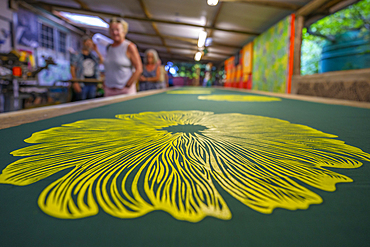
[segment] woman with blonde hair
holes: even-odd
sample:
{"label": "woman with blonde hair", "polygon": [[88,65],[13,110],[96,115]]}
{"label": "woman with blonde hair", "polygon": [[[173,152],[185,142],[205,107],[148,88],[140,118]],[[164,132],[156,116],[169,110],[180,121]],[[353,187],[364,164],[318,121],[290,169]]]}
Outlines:
{"label": "woman with blonde hair", "polygon": [[106,57],[104,63],[105,71],[104,96],[110,96],[122,94],[136,94],[136,82],[139,78],[142,72],[142,62],[136,45],[124,38],[128,31],[128,23],[124,21],[113,18],[110,23],[109,29],[110,35],[113,41],[113,44],[108,46]]}
{"label": "woman with blonde hair", "polygon": [[143,73],[141,77],[140,78],[140,91],[150,90],[154,89],[158,89],[160,86],[159,79],[160,81],[160,67],[158,64],[158,60],[159,60],[157,51],[153,49],[150,49],[145,52],[144,62]]}

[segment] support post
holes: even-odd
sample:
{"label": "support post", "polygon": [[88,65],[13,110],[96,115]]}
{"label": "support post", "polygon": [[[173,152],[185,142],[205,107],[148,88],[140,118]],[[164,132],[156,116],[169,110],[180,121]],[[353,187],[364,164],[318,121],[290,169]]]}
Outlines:
{"label": "support post", "polygon": [[300,75],[301,73],[301,54],[302,36],[302,32],[304,25],[304,17],[300,15],[297,15],[295,21],[295,31],[294,42],[293,69],[293,75]]}

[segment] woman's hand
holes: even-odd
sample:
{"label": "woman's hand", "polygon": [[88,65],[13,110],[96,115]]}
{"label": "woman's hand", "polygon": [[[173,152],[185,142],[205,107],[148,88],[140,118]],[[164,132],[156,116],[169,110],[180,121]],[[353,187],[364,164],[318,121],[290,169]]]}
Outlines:
{"label": "woman's hand", "polygon": [[82,90],[78,82],[73,82],[72,85],[73,90],[77,93],[81,93],[82,91]]}
{"label": "woman's hand", "polygon": [[146,81],[148,79],[142,75],[143,76],[140,76],[139,80],[142,81]]}

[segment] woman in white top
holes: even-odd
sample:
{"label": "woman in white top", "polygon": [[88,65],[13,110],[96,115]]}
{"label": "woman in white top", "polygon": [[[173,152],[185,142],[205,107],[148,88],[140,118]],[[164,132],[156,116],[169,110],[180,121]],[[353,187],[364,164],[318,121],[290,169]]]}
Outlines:
{"label": "woman in white top", "polygon": [[105,71],[104,96],[110,96],[122,94],[136,94],[136,82],[139,78],[143,70],[140,56],[136,46],[131,42],[125,39],[128,29],[128,24],[122,20],[118,20],[114,18],[111,22],[109,29],[110,35],[114,43],[108,47],[106,57],[104,63]]}

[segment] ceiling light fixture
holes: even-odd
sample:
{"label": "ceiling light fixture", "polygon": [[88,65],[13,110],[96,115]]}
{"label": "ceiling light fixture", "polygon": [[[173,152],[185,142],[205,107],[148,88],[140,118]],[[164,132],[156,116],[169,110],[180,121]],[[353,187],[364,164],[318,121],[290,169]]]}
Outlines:
{"label": "ceiling light fixture", "polygon": [[198,47],[200,48],[204,47],[207,36],[207,32],[203,30],[203,32],[202,30],[199,34],[198,43]]}
{"label": "ceiling light fixture", "polygon": [[84,25],[103,28],[107,28],[110,26],[100,18],[96,16],[92,16],[80,14],[65,12],[61,11],[63,12],[59,12],[62,16],[70,20],[76,24],[77,25]]}
{"label": "ceiling light fixture", "polygon": [[202,52],[198,51],[195,55],[194,60],[196,61],[200,61],[200,60],[202,56]]}
{"label": "ceiling light fixture", "polygon": [[210,46],[212,44],[213,40],[210,36],[209,38],[206,39],[205,44],[206,47]]}
{"label": "ceiling light fixture", "polygon": [[218,0],[207,0],[207,4],[211,6],[216,6],[218,4]]}
{"label": "ceiling light fixture", "polygon": [[107,37],[102,34],[98,33],[97,33],[93,35],[92,39],[94,43],[103,45],[104,46],[108,46],[108,45],[113,43],[113,40]]}

